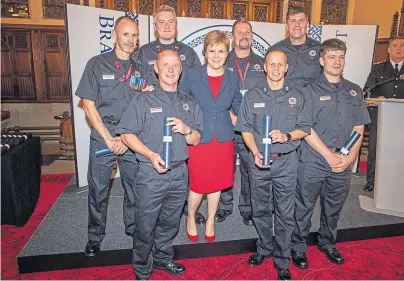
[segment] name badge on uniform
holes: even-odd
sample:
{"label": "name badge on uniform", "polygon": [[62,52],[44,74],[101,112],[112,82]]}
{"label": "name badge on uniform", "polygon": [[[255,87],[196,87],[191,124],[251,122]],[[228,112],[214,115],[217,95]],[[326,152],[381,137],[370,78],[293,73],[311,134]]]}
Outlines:
{"label": "name badge on uniform", "polygon": [[331,97],[329,96],[320,96],[320,100],[322,101],[331,100]]}
{"label": "name badge on uniform", "polygon": [[147,64],[151,65],[155,65],[156,64],[156,60],[151,60],[147,62],[149,63]]}
{"label": "name badge on uniform", "polygon": [[114,74],[109,74],[111,75],[104,74],[103,76],[103,80],[111,80],[115,79],[114,76]]}
{"label": "name badge on uniform", "polygon": [[162,107],[153,107],[155,108],[150,108],[150,112],[153,113],[161,113],[162,111]]}
{"label": "name badge on uniform", "polygon": [[265,107],[265,103],[254,103],[254,108],[264,108]]}

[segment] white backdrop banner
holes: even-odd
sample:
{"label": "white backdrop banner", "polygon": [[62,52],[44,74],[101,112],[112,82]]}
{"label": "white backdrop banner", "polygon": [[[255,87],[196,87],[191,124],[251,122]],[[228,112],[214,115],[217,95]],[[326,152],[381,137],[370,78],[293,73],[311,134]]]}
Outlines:
{"label": "white backdrop banner", "polygon": [[[92,57],[104,52],[111,51],[113,47],[112,32],[113,24],[117,18],[126,14],[137,20],[139,24],[140,36],[139,40],[142,45],[154,40],[153,17],[122,12],[67,4],[67,28],[69,39],[70,63],[70,72],[72,86],[72,117],[74,121],[77,170],[78,187],[87,186],[87,174],[89,154],[90,129],[83,110],[79,106],[79,99],[74,95],[87,61]],[[325,25],[327,26],[310,26],[308,36],[320,42],[332,38],[338,38],[346,42],[348,49],[344,77],[363,87],[372,65],[377,26],[369,26],[337,25],[339,26]],[[178,17],[177,34],[177,39],[192,47],[197,53],[202,63],[204,63],[203,48],[203,42],[207,33],[212,30],[223,30],[231,37],[231,30],[234,20],[205,19]],[[263,57],[270,46],[285,38],[285,24],[251,22],[253,29],[253,51]]]}

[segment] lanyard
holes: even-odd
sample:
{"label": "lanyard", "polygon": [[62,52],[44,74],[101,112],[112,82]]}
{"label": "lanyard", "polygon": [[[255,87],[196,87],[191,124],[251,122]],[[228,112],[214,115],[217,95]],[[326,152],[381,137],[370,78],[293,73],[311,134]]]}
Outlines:
{"label": "lanyard", "polygon": [[242,86],[244,90],[244,84],[246,76],[248,72],[251,61],[251,59],[248,59],[248,61],[244,72],[244,76],[243,74],[242,76],[241,69],[238,59],[235,60],[235,61],[237,69],[242,85]]}
{"label": "lanyard", "polygon": [[125,74],[121,72],[121,68],[119,62],[115,62],[116,69],[118,73],[122,75],[121,79],[120,77],[119,80],[121,82],[123,82],[127,80],[130,76],[132,71],[133,65],[131,64],[129,69],[126,74]]}

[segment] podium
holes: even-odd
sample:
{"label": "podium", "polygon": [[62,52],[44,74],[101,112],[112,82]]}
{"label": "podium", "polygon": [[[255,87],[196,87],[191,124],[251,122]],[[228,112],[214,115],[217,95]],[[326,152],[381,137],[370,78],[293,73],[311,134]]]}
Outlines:
{"label": "podium", "polygon": [[[365,210],[404,217],[404,149],[403,145],[404,135],[404,99],[373,99],[371,98],[367,100],[368,105],[378,106],[377,142],[376,155],[375,185],[374,186],[374,199],[362,196],[360,196],[361,207]],[[370,204],[373,203],[373,209]]]}

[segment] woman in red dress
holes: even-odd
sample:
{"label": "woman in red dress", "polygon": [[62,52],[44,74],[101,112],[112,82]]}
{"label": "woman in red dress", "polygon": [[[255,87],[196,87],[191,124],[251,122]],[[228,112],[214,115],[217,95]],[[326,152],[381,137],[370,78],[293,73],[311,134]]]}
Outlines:
{"label": "woman in red dress", "polygon": [[224,32],[216,31],[210,31],[205,38],[204,47],[207,64],[198,68],[190,69],[185,76],[189,85],[190,93],[197,101],[202,110],[204,118],[204,126],[201,141],[197,146],[189,147],[189,158],[188,162],[190,178],[190,190],[188,198],[188,209],[187,226],[188,238],[193,242],[199,241],[195,221],[195,215],[204,194],[207,194],[208,208],[208,216],[206,222],[205,238],[209,243],[215,240],[214,219],[222,190],[234,185],[234,147],[233,143],[234,133],[234,125],[236,121],[236,116],[233,112],[238,113],[238,108],[242,98],[238,86],[238,76],[230,70],[225,69],[224,65],[229,51],[229,38]]}

